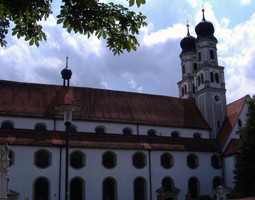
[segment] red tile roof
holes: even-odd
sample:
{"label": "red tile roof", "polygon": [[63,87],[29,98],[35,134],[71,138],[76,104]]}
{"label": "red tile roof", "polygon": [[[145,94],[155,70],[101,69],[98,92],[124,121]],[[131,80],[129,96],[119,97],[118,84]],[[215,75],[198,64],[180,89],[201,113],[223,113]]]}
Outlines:
{"label": "red tile roof", "polygon": [[2,94],[0,100],[0,115],[9,115],[54,118],[63,118],[63,113],[55,110],[55,106],[62,104],[72,104],[79,105],[82,109],[81,111],[73,113],[73,119],[91,120],[100,121],[116,122],[133,123],[159,125],[209,129],[209,127],[204,119],[198,109],[191,100],[186,100],[178,98],[164,96],[144,94],[97,89],[78,87],[63,88],[62,86],[25,83],[6,81],[0,81],[0,93]]}
{"label": "red tile roof", "polygon": [[[154,136],[141,136],[133,135],[111,134],[79,133],[70,133],[69,141],[70,147],[83,148],[93,148],[128,149],[164,150],[181,151],[187,151],[210,152],[219,152],[217,144],[215,140],[204,139],[184,138],[177,138]],[[19,145],[42,146],[64,146],[65,144],[66,132],[43,131],[25,130],[12,129],[14,130],[6,129],[0,129],[0,144]]]}
{"label": "red tile roof", "polygon": [[231,140],[228,145],[223,154],[223,156],[227,156],[232,155],[238,153],[238,151],[237,147],[239,143],[240,140],[238,139],[231,139]]}
{"label": "red tile roof", "polygon": [[227,105],[227,117],[219,134],[217,138],[220,143],[221,147],[224,147],[236,122],[237,121],[241,111],[246,101],[249,96],[247,95],[239,99],[234,102]]}

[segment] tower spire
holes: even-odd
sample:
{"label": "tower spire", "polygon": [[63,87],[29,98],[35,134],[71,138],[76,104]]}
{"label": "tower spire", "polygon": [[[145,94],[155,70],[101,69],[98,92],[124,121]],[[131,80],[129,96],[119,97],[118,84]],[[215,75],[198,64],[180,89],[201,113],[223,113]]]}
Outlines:
{"label": "tower spire", "polygon": [[189,30],[189,26],[188,21],[187,19],[187,26],[186,24],[187,28],[187,36],[190,36]]}
{"label": "tower spire", "polygon": [[204,2],[202,5],[202,14],[203,12],[202,16],[202,18],[203,16],[202,21],[205,21],[204,12],[205,11],[204,6]]}

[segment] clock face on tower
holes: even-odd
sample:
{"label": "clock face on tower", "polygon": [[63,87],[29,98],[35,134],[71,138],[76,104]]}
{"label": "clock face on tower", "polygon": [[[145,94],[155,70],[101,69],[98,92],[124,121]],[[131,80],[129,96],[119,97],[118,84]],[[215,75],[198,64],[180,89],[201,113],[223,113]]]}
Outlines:
{"label": "clock face on tower", "polygon": [[217,105],[222,103],[222,94],[221,93],[213,92],[212,93],[212,100],[214,104],[218,104]]}

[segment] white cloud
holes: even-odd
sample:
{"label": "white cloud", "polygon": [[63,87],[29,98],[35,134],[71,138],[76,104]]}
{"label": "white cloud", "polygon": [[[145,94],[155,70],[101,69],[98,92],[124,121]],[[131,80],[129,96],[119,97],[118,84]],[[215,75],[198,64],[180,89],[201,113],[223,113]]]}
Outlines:
{"label": "white cloud", "polygon": [[193,8],[197,7],[198,3],[197,0],[188,0],[188,1],[191,5]]}
{"label": "white cloud", "polygon": [[143,92],[143,88],[141,87],[140,87],[136,90],[140,93],[142,93]]}
{"label": "white cloud", "polygon": [[241,0],[241,4],[244,5],[250,4],[251,0]]}
{"label": "white cloud", "polygon": [[224,17],[221,19],[221,24],[225,27],[227,27],[230,22],[230,20]]}
{"label": "white cloud", "polygon": [[185,37],[185,35],[183,35],[187,32],[186,30],[186,26],[180,23],[176,24],[173,25],[173,27],[169,27],[166,29],[161,29],[155,32],[152,32],[153,28],[153,24],[149,23],[148,27],[143,28],[141,31],[143,31],[145,35],[144,34],[143,43],[148,46],[149,46],[153,45],[157,43],[162,43],[169,39],[175,39]]}
{"label": "white cloud", "polygon": [[135,88],[137,84],[137,82],[136,82],[132,79],[127,83],[129,84],[131,88]]}

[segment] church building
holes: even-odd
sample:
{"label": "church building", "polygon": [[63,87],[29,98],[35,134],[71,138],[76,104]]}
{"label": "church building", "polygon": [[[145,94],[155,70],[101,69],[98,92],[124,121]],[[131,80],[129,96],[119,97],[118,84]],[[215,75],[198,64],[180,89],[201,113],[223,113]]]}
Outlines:
{"label": "church building", "polygon": [[[8,173],[8,199],[61,200],[65,199],[65,163],[68,158],[69,175],[68,182],[70,200],[157,200],[158,196],[164,196],[166,200],[183,200],[188,192],[191,199],[196,199],[203,194],[213,196],[212,190],[220,185],[233,188],[234,184],[233,173],[235,166],[237,150],[237,145],[240,139],[236,132],[238,128],[244,125],[247,111],[246,101],[249,97],[248,95],[227,105],[224,72],[224,67],[218,65],[217,46],[217,39],[214,35],[214,27],[212,23],[206,20],[202,9],[202,21],[195,27],[196,37],[191,36],[187,24],[187,36],[182,39],[180,43],[182,50],[180,55],[182,79],[178,82],[179,98],[175,97],[80,87],[68,87],[72,72],[66,67],[62,72],[65,86],[16,82],[0,80],[0,145],[8,144],[9,150],[10,165]],[[66,158],[66,127],[63,119],[65,114],[60,109],[66,106],[78,111],[72,113],[72,123],[67,125],[69,132],[69,153]]]}

